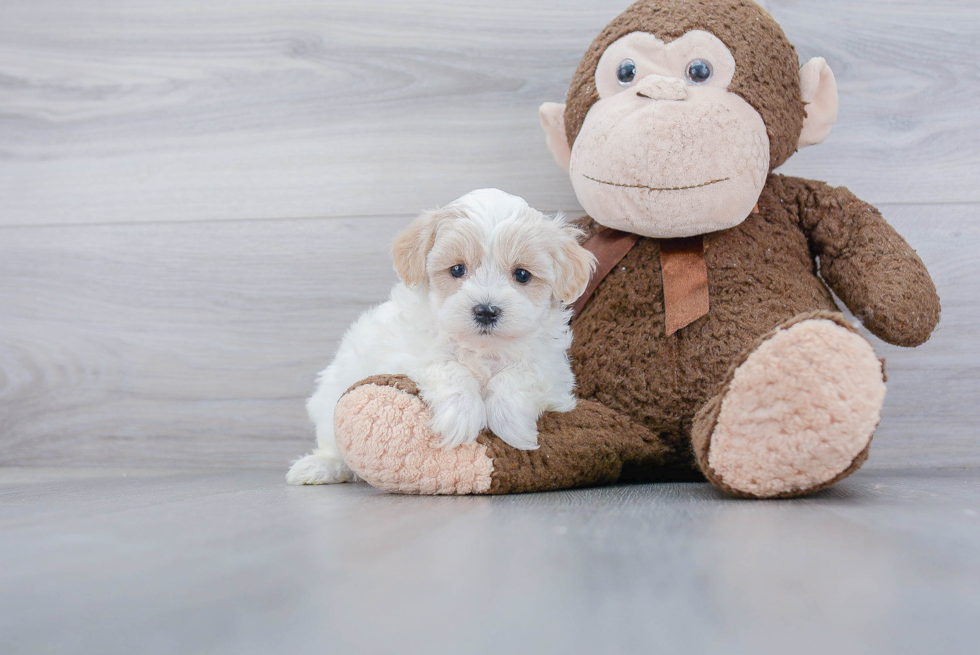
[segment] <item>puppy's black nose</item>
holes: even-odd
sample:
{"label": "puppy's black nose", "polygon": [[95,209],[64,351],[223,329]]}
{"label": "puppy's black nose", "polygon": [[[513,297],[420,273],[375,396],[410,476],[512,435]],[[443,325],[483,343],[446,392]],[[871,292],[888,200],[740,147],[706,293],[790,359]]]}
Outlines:
{"label": "puppy's black nose", "polygon": [[485,326],[489,326],[493,324],[497,321],[501,311],[496,306],[481,304],[482,305],[475,306],[473,310],[476,322]]}

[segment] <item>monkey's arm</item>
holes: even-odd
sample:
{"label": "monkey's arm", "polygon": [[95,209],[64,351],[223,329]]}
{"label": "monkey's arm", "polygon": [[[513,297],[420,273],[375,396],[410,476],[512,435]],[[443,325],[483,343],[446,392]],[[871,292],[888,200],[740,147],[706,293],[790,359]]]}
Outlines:
{"label": "monkey's arm", "polygon": [[916,346],[927,341],[940,319],[940,303],[935,286],[925,266],[914,250],[884,219],[875,207],[859,199],[845,187],[835,188],[821,182],[784,177],[774,185],[783,202],[795,205],[801,227],[807,236],[813,254],[820,257],[820,272],[826,282],[852,312],[875,335],[887,342],[906,347]]}

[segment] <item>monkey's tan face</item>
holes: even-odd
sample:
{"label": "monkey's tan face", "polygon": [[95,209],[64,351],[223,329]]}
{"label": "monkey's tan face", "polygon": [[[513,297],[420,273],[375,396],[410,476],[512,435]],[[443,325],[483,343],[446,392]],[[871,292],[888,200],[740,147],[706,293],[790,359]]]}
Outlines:
{"label": "monkey's tan face", "polygon": [[657,238],[691,236],[732,227],[742,222],[751,212],[766,182],[770,153],[766,126],[758,112],[739,96],[727,90],[735,71],[735,60],[725,44],[709,32],[693,31],[668,44],[648,33],[637,32],[626,35],[608,47],[599,60],[595,81],[600,100],[591,107],[571,150],[569,169],[575,193],[587,212],[602,225]]}

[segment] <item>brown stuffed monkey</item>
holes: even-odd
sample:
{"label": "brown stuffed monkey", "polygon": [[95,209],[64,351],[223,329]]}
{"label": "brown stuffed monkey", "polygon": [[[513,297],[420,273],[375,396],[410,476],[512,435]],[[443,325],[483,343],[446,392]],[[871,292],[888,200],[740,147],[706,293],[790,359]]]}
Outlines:
{"label": "brown stuffed monkey", "polygon": [[617,482],[704,479],[735,497],[797,497],[826,487],[854,472],[865,461],[885,395],[883,368],[870,343],[842,317],[830,288],[873,334],[889,343],[912,347],[927,340],[940,319],[939,298],[922,261],[875,209],[843,188],[771,173],[799,148],[823,142],[837,118],[835,78],[823,58],[813,59],[800,68],[796,52],[772,17],[749,0],[641,0],[611,22],[591,44],[573,78],[565,105],[545,103],[540,114],[552,154],[569,173],[577,198],[589,214],[590,246],[604,265],[578,305],[571,356],[578,383],[578,408],[566,414],[545,414],[539,422],[539,450],[517,451],[486,432],[475,444],[440,451],[427,427],[429,416],[412,381],[402,376],[379,376],[355,385],[336,406],[337,443],[352,470],[376,487],[402,493],[504,493],[548,490]]}

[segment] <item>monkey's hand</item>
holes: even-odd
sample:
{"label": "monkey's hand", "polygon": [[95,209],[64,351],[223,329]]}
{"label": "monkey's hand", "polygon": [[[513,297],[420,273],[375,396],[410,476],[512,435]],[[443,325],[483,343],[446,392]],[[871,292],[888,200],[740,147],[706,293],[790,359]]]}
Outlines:
{"label": "monkey's hand", "polygon": [[884,219],[875,207],[859,199],[844,187],[835,188],[821,182],[789,178],[781,178],[786,203],[795,203],[799,210],[800,223],[810,242],[812,251],[820,257],[820,272],[824,279],[856,317],[875,335],[887,342],[906,347],[916,346],[927,341],[940,319],[940,303],[935,286],[925,266],[914,250]]}

